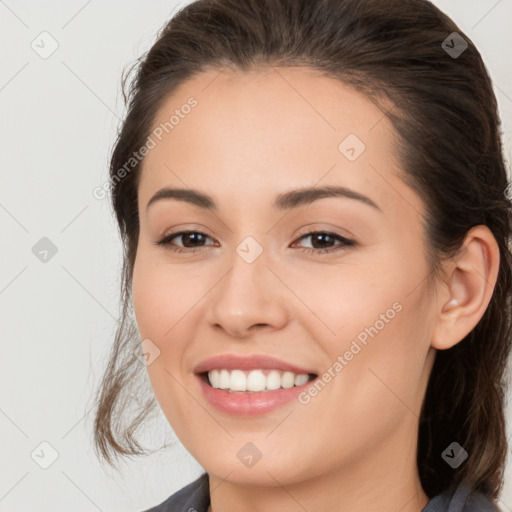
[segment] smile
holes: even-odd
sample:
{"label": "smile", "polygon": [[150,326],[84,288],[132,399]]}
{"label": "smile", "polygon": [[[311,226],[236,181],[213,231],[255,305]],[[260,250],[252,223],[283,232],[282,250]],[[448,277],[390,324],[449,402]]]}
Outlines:
{"label": "smile", "polygon": [[198,380],[205,398],[214,408],[223,413],[235,416],[248,416],[261,415],[293,401],[318,375],[311,369],[303,368],[266,355],[257,355],[245,356],[230,354],[224,354],[205,360],[194,368],[194,372]]}
{"label": "smile", "polygon": [[301,386],[308,382],[308,381],[315,376],[305,373],[296,374],[289,371],[281,371],[273,369],[256,369],[249,371],[245,371],[238,369],[214,369],[207,372],[208,382],[213,388],[227,390],[230,392],[252,392],[271,391],[279,389],[288,389],[297,386]]}

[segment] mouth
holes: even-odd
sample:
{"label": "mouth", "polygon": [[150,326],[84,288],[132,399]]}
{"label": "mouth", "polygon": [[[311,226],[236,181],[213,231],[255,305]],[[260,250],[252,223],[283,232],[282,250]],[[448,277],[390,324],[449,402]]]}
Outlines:
{"label": "mouth", "polygon": [[248,357],[227,354],[211,358],[194,367],[194,373],[198,379],[204,395],[208,402],[220,412],[234,416],[248,416],[261,415],[293,401],[299,394],[317,378],[319,374],[312,369],[302,368],[268,356],[253,355]]}

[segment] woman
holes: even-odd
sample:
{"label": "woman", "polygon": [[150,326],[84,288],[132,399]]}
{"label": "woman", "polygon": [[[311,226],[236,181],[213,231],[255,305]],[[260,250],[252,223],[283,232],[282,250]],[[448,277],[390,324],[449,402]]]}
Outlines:
{"label": "woman", "polygon": [[[124,306],[110,361],[98,395],[94,440],[99,454],[112,464],[114,456],[144,453],[132,434],[158,403],[176,434],[206,473],[151,511],[316,510],[424,512],[494,510],[503,481],[505,457],[504,372],[511,344],[512,257],[510,247],[512,224],[496,101],[486,68],[470,39],[431,3],[423,0],[198,0],[175,15],[140,62],[129,93],[129,108],[110,161],[112,199],[125,249],[122,290]],[[140,377],[147,371],[153,392],[126,427],[121,412],[133,401]]]}

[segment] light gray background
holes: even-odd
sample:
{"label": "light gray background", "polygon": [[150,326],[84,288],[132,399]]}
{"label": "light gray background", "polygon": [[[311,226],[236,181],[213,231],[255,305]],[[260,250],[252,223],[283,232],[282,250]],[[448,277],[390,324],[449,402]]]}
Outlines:
{"label": "light gray background", "polygon": [[[140,460],[128,461],[123,474],[103,470],[91,449],[91,395],[104,367],[108,351],[113,340],[118,309],[118,290],[121,247],[108,201],[94,199],[92,189],[108,180],[108,157],[124,107],[120,93],[121,70],[150,47],[158,30],[184,2],[168,1],[134,2],[88,0],[32,2],[17,0],[0,0],[0,135],[2,143],[0,162],[3,184],[0,190],[0,221],[4,241],[0,270],[0,311],[2,326],[2,355],[0,359],[0,511],[36,512],[41,511],[140,511],[158,503],[199,475],[202,470],[180,444]],[[451,16],[477,45],[492,76],[503,121],[505,150],[510,167],[512,120],[512,76],[509,53],[512,46],[512,0],[439,0],[434,3]],[[45,30],[59,43],[56,51],[44,60],[30,45]],[[59,251],[45,264],[32,253],[32,248],[42,237],[48,237]],[[509,463],[501,504],[503,511],[512,510],[512,470]],[[159,410],[159,435],[153,435],[151,446],[172,437],[172,431]],[[51,450],[39,445],[46,440],[59,455],[49,468],[43,470],[33,459],[50,461]],[[52,41],[46,38],[46,50]]]}

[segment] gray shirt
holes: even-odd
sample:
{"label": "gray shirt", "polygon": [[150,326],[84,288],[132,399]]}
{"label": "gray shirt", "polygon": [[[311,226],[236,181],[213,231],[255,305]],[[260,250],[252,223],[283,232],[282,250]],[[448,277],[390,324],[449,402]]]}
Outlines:
{"label": "gray shirt", "polygon": [[[468,488],[462,483],[457,486],[452,485],[449,489],[431,499],[421,512],[501,512],[487,497],[479,493],[470,493]],[[166,500],[160,504],[143,512],[206,512],[210,503],[208,475],[205,473],[196,480],[171,496]]]}

